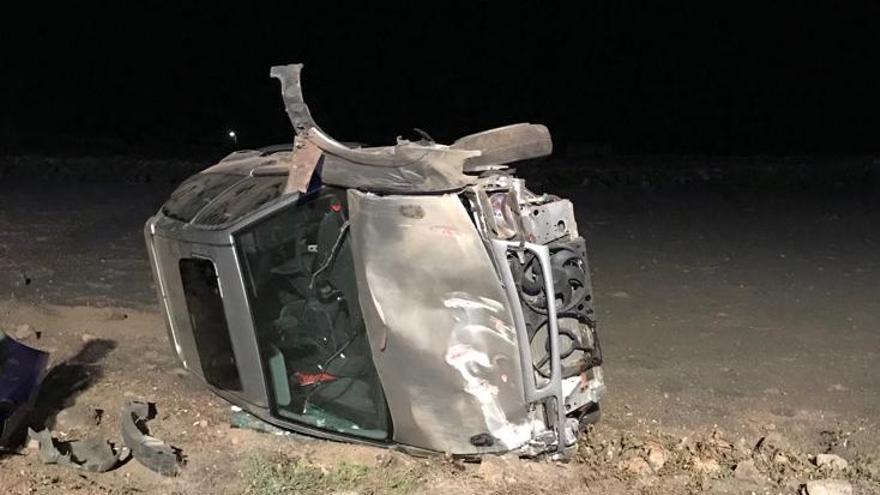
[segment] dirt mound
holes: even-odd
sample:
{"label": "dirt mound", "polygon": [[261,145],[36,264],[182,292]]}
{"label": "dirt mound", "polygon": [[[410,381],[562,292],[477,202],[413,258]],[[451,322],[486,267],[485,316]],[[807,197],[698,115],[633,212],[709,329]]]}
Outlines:
{"label": "dirt mound", "polygon": [[736,442],[728,440],[721,431],[715,430],[703,435],[676,437],[662,433],[621,431],[601,426],[590,431],[580,446],[576,462],[586,467],[585,476],[589,482],[613,478],[625,481],[629,487],[636,489],[643,488],[655,493],[698,493],[735,488],[739,490],[754,490],[760,493],[769,490],[787,493],[808,493],[806,486],[809,481],[832,479],[845,481],[866,493],[875,493],[880,487],[876,460],[860,456],[849,461],[835,454],[823,453],[807,453],[793,450],[785,439],[777,433],[767,434],[751,444],[742,439]]}

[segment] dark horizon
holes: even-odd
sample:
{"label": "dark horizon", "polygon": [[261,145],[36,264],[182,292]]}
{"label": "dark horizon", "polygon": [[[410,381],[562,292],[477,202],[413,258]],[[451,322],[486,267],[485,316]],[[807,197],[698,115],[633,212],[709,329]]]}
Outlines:
{"label": "dark horizon", "polygon": [[854,154],[879,152],[880,102],[877,57],[880,53],[879,4],[867,1],[847,3],[846,10],[796,3],[758,7],[687,2],[679,5],[640,6],[630,2],[591,1],[576,7],[476,3],[441,9],[375,5],[368,11],[348,12],[344,6],[284,5],[219,9],[210,4],[165,6],[106,4],[87,8],[73,4],[7,15],[3,35],[2,118],[0,122],[0,153],[43,152],[172,154],[195,148],[232,149],[226,131],[235,130],[240,148],[290,141],[292,133],[284,112],[277,81],[268,77],[270,65],[303,62],[305,96],[319,124],[337,138],[383,145],[419,126],[441,142],[483,129],[527,120],[549,126],[561,152],[575,142],[619,153],[788,154]]}

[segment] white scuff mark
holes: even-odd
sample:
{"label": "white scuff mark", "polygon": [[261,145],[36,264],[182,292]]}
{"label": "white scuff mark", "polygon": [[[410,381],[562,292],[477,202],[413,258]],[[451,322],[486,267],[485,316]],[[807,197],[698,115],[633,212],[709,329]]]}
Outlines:
{"label": "white scuff mark", "polygon": [[381,305],[377,299],[374,293],[371,291],[370,293],[373,304],[376,310],[377,314],[383,325],[387,325],[383,310]]}
{"label": "white scuff mark", "polygon": [[390,330],[393,322],[389,323],[388,317],[394,318],[395,314],[386,315],[381,301],[391,301],[393,307],[393,303],[399,296],[399,287],[394,280],[381,275],[381,271],[377,274],[372,263],[368,262],[365,267],[366,271],[367,285],[367,289],[370,295],[370,299],[375,309],[376,315],[380,321],[382,329],[382,334],[378,336],[378,347],[381,351],[385,351],[387,347]]}
{"label": "white scuff mark", "polygon": [[517,448],[530,440],[532,433],[532,425],[528,420],[521,424],[514,424],[508,421],[505,414],[498,401],[498,387],[490,383],[485,379],[475,375],[472,371],[477,368],[473,364],[486,368],[492,368],[493,366],[487,354],[479,351],[468,345],[456,344],[448,348],[445,357],[446,362],[457,370],[465,381],[464,391],[474,397],[480,405],[487,428],[491,434],[509,449]]}
{"label": "white scuff mark", "polygon": [[489,306],[493,307],[495,312],[499,312],[504,309],[504,305],[499,301],[489,298],[480,295],[480,300],[485,304]]}
{"label": "white scuff mark", "polygon": [[378,316],[382,324],[387,326],[387,321],[381,304],[377,298],[375,288],[381,288],[386,285],[383,277],[375,274],[373,267],[371,263],[367,263],[366,268],[367,288],[370,294],[371,300]]}
{"label": "white scuff mark", "polygon": [[460,295],[459,295],[445,299],[443,303],[446,308],[453,308],[469,310],[478,310],[482,309],[497,313],[503,310],[503,305],[499,302],[489,298],[481,297],[478,300],[465,298]]}
{"label": "white scuff mark", "polygon": [[387,347],[388,341],[388,334],[389,332],[383,309],[381,305],[377,299],[374,292],[370,291],[370,295],[377,315],[382,323],[382,327],[383,331],[379,345],[379,349],[384,352]]}

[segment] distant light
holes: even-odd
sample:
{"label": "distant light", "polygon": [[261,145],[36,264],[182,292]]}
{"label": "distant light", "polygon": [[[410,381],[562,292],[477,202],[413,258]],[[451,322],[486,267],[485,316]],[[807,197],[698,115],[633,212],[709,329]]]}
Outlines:
{"label": "distant light", "polygon": [[236,138],[236,134],[235,131],[231,130],[229,132],[228,130],[228,135],[230,138],[234,139]]}

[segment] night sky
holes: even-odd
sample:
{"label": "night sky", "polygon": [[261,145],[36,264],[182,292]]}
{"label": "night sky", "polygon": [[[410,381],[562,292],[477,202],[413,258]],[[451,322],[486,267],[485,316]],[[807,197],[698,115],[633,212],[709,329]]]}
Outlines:
{"label": "night sky", "polygon": [[551,127],[561,153],[573,143],[586,143],[618,153],[851,154],[880,150],[880,2],[855,0],[817,7],[818,2],[766,2],[758,7],[739,2],[635,2],[624,0],[578,2],[578,7],[541,2],[520,4],[476,2],[391,6],[381,3],[284,2],[275,5],[240,2],[232,9],[213,2],[168,2],[163,6],[134,2],[39,4],[5,11],[0,32],[2,75],[0,82],[0,152],[135,153],[149,155],[187,154],[197,149],[232,147],[225,133],[234,128],[241,148],[291,141],[277,81],[268,77],[270,65],[303,61],[305,96],[318,123],[335,138],[383,145],[419,126],[442,142],[482,129],[522,121],[541,122]]}

